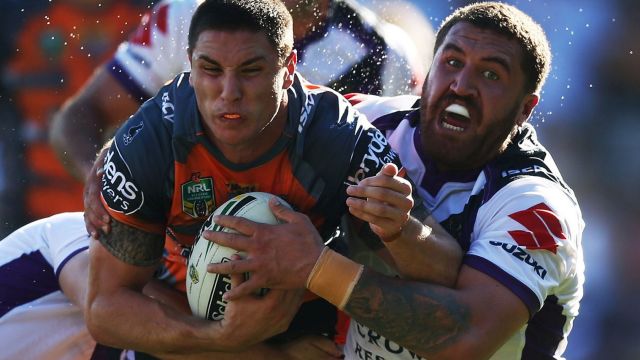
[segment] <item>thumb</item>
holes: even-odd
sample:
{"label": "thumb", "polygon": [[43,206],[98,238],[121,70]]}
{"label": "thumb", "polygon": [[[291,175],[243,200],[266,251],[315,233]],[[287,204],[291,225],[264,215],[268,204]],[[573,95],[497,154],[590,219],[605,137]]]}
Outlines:
{"label": "thumb", "polygon": [[293,222],[294,218],[295,218],[296,212],[289,207],[284,204],[278,197],[274,196],[269,201],[269,206],[271,210],[277,219],[283,221],[281,222],[289,223]]}
{"label": "thumb", "polygon": [[391,176],[391,177],[397,175],[399,171],[397,166],[393,163],[387,163],[386,165],[385,163],[379,173],[384,175]]}

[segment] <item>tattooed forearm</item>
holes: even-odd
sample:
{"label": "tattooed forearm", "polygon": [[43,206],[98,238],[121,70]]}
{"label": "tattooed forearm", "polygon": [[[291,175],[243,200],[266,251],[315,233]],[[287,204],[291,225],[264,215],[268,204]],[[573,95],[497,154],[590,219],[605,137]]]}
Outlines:
{"label": "tattooed forearm", "polygon": [[367,270],[356,285],[348,303],[345,308],[346,312],[357,321],[393,341],[424,356],[439,352],[448,345],[456,342],[469,326],[470,318],[470,311],[465,305],[461,304],[447,292],[451,290],[442,287],[388,278]]}
{"label": "tattooed forearm", "polygon": [[99,240],[106,249],[114,256],[126,263],[137,266],[149,266],[157,264],[162,255],[164,238],[161,235],[153,234],[142,231],[117,221],[112,221],[111,226],[111,232],[107,235],[102,234]]}

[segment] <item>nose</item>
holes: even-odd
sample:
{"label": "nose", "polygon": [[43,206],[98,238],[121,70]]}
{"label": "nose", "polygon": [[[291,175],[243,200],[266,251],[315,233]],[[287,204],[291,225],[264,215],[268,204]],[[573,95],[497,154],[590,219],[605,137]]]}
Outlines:
{"label": "nose", "polygon": [[477,96],[477,88],[476,83],[472,69],[467,68],[463,68],[462,70],[457,72],[455,76],[450,85],[450,89],[456,94],[462,97]]}
{"label": "nose", "polygon": [[236,101],[240,99],[242,95],[241,86],[239,79],[233,74],[226,74],[222,82],[222,87],[220,96],[223,101],[228,102],[232,102]]}

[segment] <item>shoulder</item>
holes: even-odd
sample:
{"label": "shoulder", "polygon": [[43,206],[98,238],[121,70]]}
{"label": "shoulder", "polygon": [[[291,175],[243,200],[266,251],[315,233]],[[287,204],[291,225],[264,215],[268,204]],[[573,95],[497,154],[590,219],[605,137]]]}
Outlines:
{"label": "shoulder", "polygon": [[397,118],[398,123],[403,118],[406,113],[413,110],[419,106],[420,97],[412,95],[404,95],[383,97],[381,96],[358,94],[347,94],[346,96],[353,105],[356,110],[365,115],[370,122],[375,126],[382,129],[387,130],[383,124],[389,121],[389,115],[394,114],[393,118]]}

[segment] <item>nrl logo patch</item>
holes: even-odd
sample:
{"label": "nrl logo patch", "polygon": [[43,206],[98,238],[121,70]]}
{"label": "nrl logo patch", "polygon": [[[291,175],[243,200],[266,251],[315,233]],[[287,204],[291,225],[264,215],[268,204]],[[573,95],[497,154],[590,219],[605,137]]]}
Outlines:
{"label": "nrl logo patch", "polygon": [[215,202],[213,187],[213,181],[212,177],[200,178],[199,174],[194,174],[189,182],[184,183],[181,187],[182,195],[182,208],[183,212],[194,218],[199,218],[207,216],[213,211]]}

